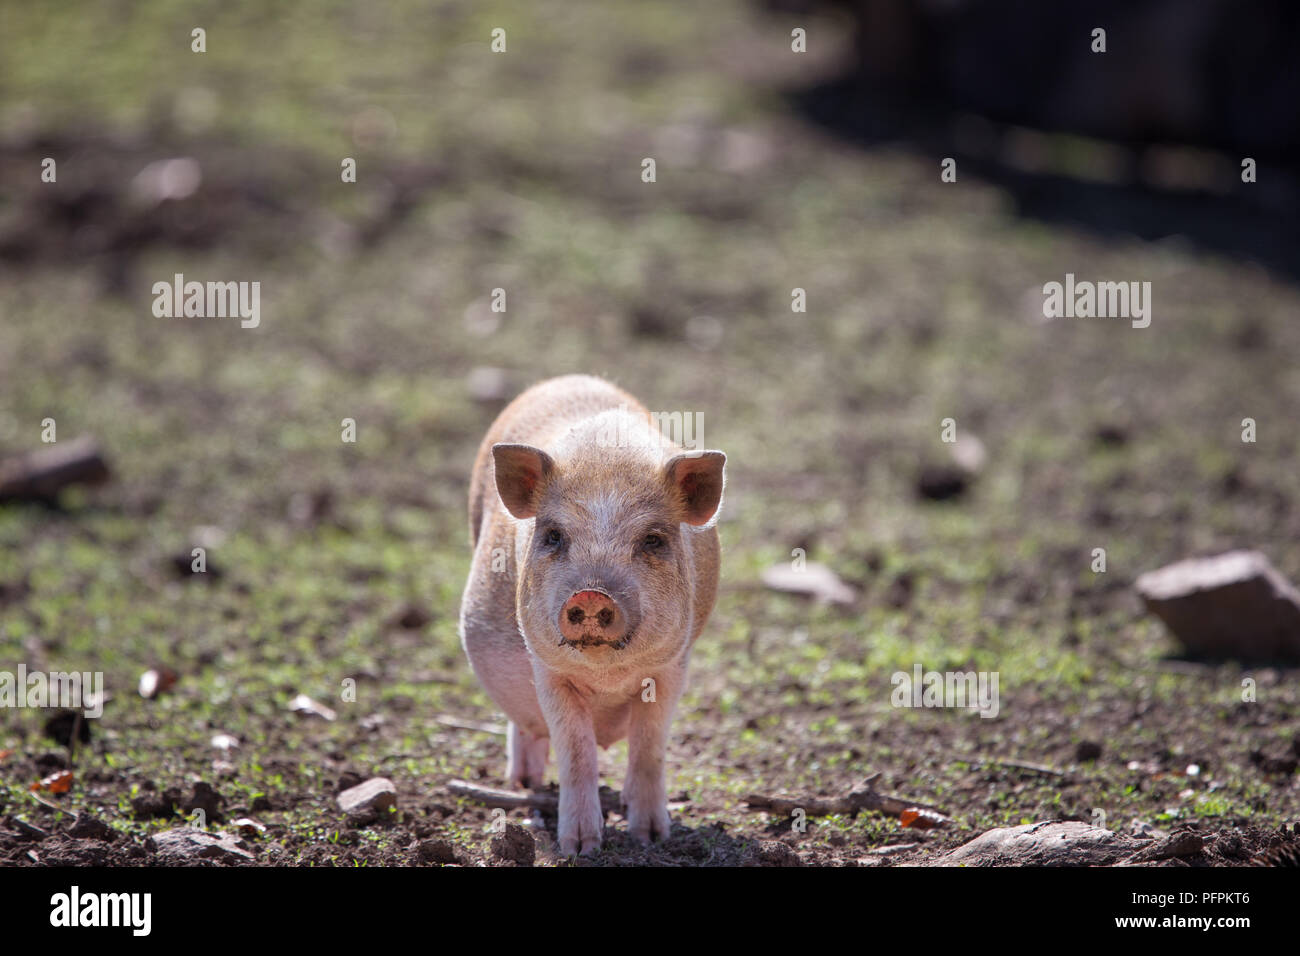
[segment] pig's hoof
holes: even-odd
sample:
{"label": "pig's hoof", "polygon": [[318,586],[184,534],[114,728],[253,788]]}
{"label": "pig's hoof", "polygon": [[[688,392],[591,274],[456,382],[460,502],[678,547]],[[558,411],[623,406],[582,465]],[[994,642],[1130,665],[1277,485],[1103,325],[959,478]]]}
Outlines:
{"label": "pig's hoof", "polygon": [[669,835],[671,823],[670,817],[665,806],[646,811],[628,810],[628,823],[630,835],[644,846],[649,846],[652,842],[664,839]]}
{"label": "pig's hoof", "polygon": [[602,843],[604,819],[602,814],[598,810],[587,819],[566,825],[562,822],[558,836],[561,854],[567,857],[580,855],[591,856],[598,852]]}
{"label": "pig's hoof", "polygon": [[580,841],[574,838],[560,840],[561,854],[566,857],[573,857],[577,856],[590,857],[599,852],[601,845],[601,838],[590,838]]}

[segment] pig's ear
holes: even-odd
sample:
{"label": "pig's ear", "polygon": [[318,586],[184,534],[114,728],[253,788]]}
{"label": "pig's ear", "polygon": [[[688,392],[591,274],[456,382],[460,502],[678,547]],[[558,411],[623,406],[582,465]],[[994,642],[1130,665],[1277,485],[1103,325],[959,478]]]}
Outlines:
{"label": "pig's ear", "polygon": [[724,485],[726,456],[720,451],[711,450],[702,452],[678,454],[665,464],[665,475],[668,482],[678,490],[685,506],[684,521],[695,526],[706,526],[713,521],[721,503]]}
{"label": "pig's ear", "polygon": [[501,499],[510,513],[516,518],[522,520],[534,517],[537,512],[536,502],[538,488],[552,472],[553,461],[545,452],[532,446],[521,444],[498,443],[493,445],[496,486]]}

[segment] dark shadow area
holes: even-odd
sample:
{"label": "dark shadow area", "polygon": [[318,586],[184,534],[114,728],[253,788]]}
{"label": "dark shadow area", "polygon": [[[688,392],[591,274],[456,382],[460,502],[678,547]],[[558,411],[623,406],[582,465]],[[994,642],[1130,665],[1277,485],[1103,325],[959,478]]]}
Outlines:
{"label": "dark shadow area", "polygon": [[[934,158],[937,177],[943,159],[955,159],[957,180],[973,175],[1007,190],[1021,215],[1049,223],[1080,225],[1103,235],[1157,240],[1180,235],[1200,249],[1258,263],[1294,282],[1300,275],[1300,85],[1300,6],[1271,2],[1232,4],[1211,0],[1031,4],[1010,2],[911,3],[900,0],[860,0],[833,6],[848,9],[856,29],[855,56],[845,73],[825,84],[788,93],[797,110],[841,138],[867,148],[899,146]],[[1245,158],[1254,160],[1255,182],[1242,171]]]}

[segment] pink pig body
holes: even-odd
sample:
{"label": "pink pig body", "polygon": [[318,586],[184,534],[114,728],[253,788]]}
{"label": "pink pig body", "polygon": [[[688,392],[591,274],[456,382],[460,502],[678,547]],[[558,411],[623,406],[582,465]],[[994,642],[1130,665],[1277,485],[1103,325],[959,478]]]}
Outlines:
{"label": "pink pig body", "polygon": [[715,603],[720,552],[714,523],[723,493],[725,456],[719,451],[684,451],[654,428],[650,413],[629,394],[598,378],[575,374],[542,382],[517,397],[497,418],[480,447],[472,479],[469,526],[475,553],[461,608],[461,640],[476,675],[509,719],[508,776],[514,785],[541,786],[550,746],[555,746],[560,787],[558,838],[563,854],[595,852],[602,840],[603,819],[598,792],[597,749],[629,737],[629,759],[623,794],[630,833],[644,842],[668,835],[664,756],[672,714],[686,683],[688,656]]}

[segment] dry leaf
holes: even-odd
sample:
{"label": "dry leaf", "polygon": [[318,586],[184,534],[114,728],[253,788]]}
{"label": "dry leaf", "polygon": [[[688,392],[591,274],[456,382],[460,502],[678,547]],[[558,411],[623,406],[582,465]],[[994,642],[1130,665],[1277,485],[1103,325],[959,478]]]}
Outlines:
{"label": "dry leaf", "polygon": [[943,817],[933,811],[919,808],[908,808],[900,813],[899,817],[901,826],[919,829],[930,829],[942,825]]}
{"label": "dry leaf", "polygon": [[46,791],[53,794],[62,794],[70,791],[74,776],[72,770],[62,770],[49,775],[37,783],[32,784],[28,789],[33,792],[40,791]]}

